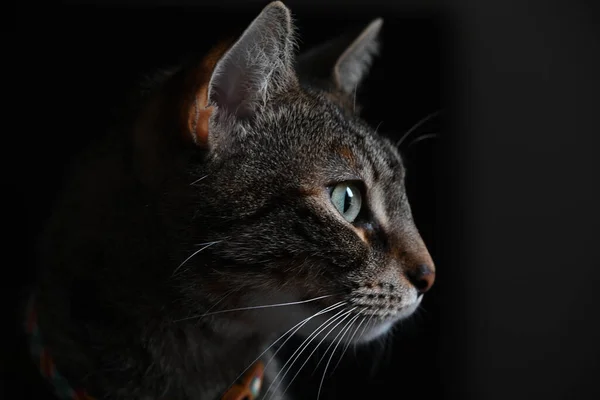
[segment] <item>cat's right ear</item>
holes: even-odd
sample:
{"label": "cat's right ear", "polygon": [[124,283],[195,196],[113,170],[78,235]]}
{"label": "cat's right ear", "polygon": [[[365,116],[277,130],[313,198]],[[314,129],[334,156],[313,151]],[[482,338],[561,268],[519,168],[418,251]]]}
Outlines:
{"label": "cat's right ear", "polygon": [[379,49],[379,36],[384,22],[380,17],[370,22],[357,36],[344,35],[328,41],[312,49],[298,57],[296,70],[302,75],[327,82],[336,90],[346,96],[351,97],[364,79],[368,72],[373,60]]}
{"label": "cat's right ear", "polygon": [[259,108],[264,105],[275,95],[297,84],[293,61],[294,43],[294,35],[292,21],[289,9],[278,0],[266,6],[231,47],[220,54],[216,63],[214,53],[205,60],[204,68],[211,69],[208,78],[196,93],[194,100],[188,110],[188,129],[195,143],[203,147],[209,147],[214,139],[211,129],[211,122],[231,118],[240,120],[250,119],[258,112]]}

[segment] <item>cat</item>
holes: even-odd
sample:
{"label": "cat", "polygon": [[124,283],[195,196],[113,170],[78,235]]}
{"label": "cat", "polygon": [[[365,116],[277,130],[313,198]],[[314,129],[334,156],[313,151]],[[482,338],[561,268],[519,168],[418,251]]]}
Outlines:
{"label": "cat", "polygon": [[253,365],[264,366],[264,377],[246,398],[285,399],[287,395],[286,367],[301,364],[311,352],[298,350],[295,361],[277,362],[274,349],[293,333],[315,343],[330,343],[340,350],[348,344],[369,342],[386,334],[394,323],[413,314],[435,279],[435,266],[414,224],[404,185],[405,168],[397,148],[360,118],[354,96],[377,53],[382,19],[373,20],[357,37],[333,39],[296,57],[295,30],[289,8],[277,1],[266,6],[235,42],[218,45],[203,59],[165,74],[142,102],[130,124],[107,135],[81,157],[56,204],[41,243],[39,276],[28,311],[35,316],[36,336],[51,355],[56,369],[71,387],[83,388],[93,398],[122,399],[221,399]]}

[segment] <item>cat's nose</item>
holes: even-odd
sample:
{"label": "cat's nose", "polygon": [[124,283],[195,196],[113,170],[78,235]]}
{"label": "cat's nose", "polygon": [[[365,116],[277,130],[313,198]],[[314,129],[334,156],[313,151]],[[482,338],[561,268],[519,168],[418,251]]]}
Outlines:
{"label": "cat's nose", "polygon": [[430,266],[426,264],[422,264],[410,269],[405,273],[410,281],[415,287],[419,293],[424,293],[428,291],[432,286],[434,282],[435,278],[435,273],[434,269]]}

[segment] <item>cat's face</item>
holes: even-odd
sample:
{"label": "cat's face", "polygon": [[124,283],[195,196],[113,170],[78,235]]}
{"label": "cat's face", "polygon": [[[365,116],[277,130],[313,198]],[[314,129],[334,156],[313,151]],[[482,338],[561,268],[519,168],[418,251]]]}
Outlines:
{"label": "cat's face", "polygon": [[[330,296],[322,300],[280,309],[276,320],[285,319],[295,323],[328,305],[344,302],[336,311],[353,309],[345,321],[358,314],[356,324],[373,315],[369,328],[362,337],[366,339],[384,331],[395,321],[412,313],[433,281],[433,264],[413,222],[403,182],[404,171],[401,159],[394,146],[357,120],[351,121],[321,96],[299,93],[297,97],[283,100],[276,111],[272,110],[257,118],[257,123],[247,127],[241,137],[228,143],[228,148],[219,154],[218,167],[205,178],[203,188],[213,187],[212,200],[217,208],[226,210],[227,223],[220,225],[218,239],[225,238],[211,250],[233,265],[224,271],[238,271],[246,282],[254,282],[255,288],[247,287],[245,304],[269,304]],[[333,311],[314,321],[335,315]],[[310,322],[305,329],[312,329]]]}
{"label": "cat's face", "polygon": [[[355,88],[368,64],[380,21],[371,24],[335,63],[334,92],[306,87],[298,78],[290,53],[289,13],[281,4],[269,5],[217,65],[208,95],[215,108],[207,123],[208,152],[203,165],[191,171],[190,182],[199,179],[192,189],[197,197],[195,227],[206,242],[216,242],[204,255],[216,260],[200,279],[215,279],[224,284],[228,308],[295,302],[300,304],[259,309],[239,316],[257,331],[279,332],[307,320],[298,326],[298,333],[354,341],[370,340],[386,332],[393,323],[413,313],[435,278],[433,262],[413,222],[404,186],[404,168],[399,153],[393,145],[356,117],[343,100]],[[273,58],[262,70],[252,51],[263,61]],[[191,262],[186,271],[209,267]],[[269,45],[260,49],[261,40]],[[270,30],[263,31],[266,20]],[[250,47],[243,40],[252,39]],[[282,30],[272,29],[274,24]]]}

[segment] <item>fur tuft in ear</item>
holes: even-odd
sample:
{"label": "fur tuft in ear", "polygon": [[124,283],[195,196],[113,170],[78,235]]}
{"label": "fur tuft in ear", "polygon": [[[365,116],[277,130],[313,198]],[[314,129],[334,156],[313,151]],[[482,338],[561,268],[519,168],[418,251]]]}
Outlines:
{"label": "fur tuft in ear", "polygon": [[293,68],[294,35],[290,11],[283,3],[276,1],[267,5],[259,15],[244,32],[238,40],[223,56],[216,65],[208,86],[208,106],[215,106],[218,112],[224,112],[239,118],[251,117],[259,105],[264,105],[271,96],[284,90],[297,82]]}

